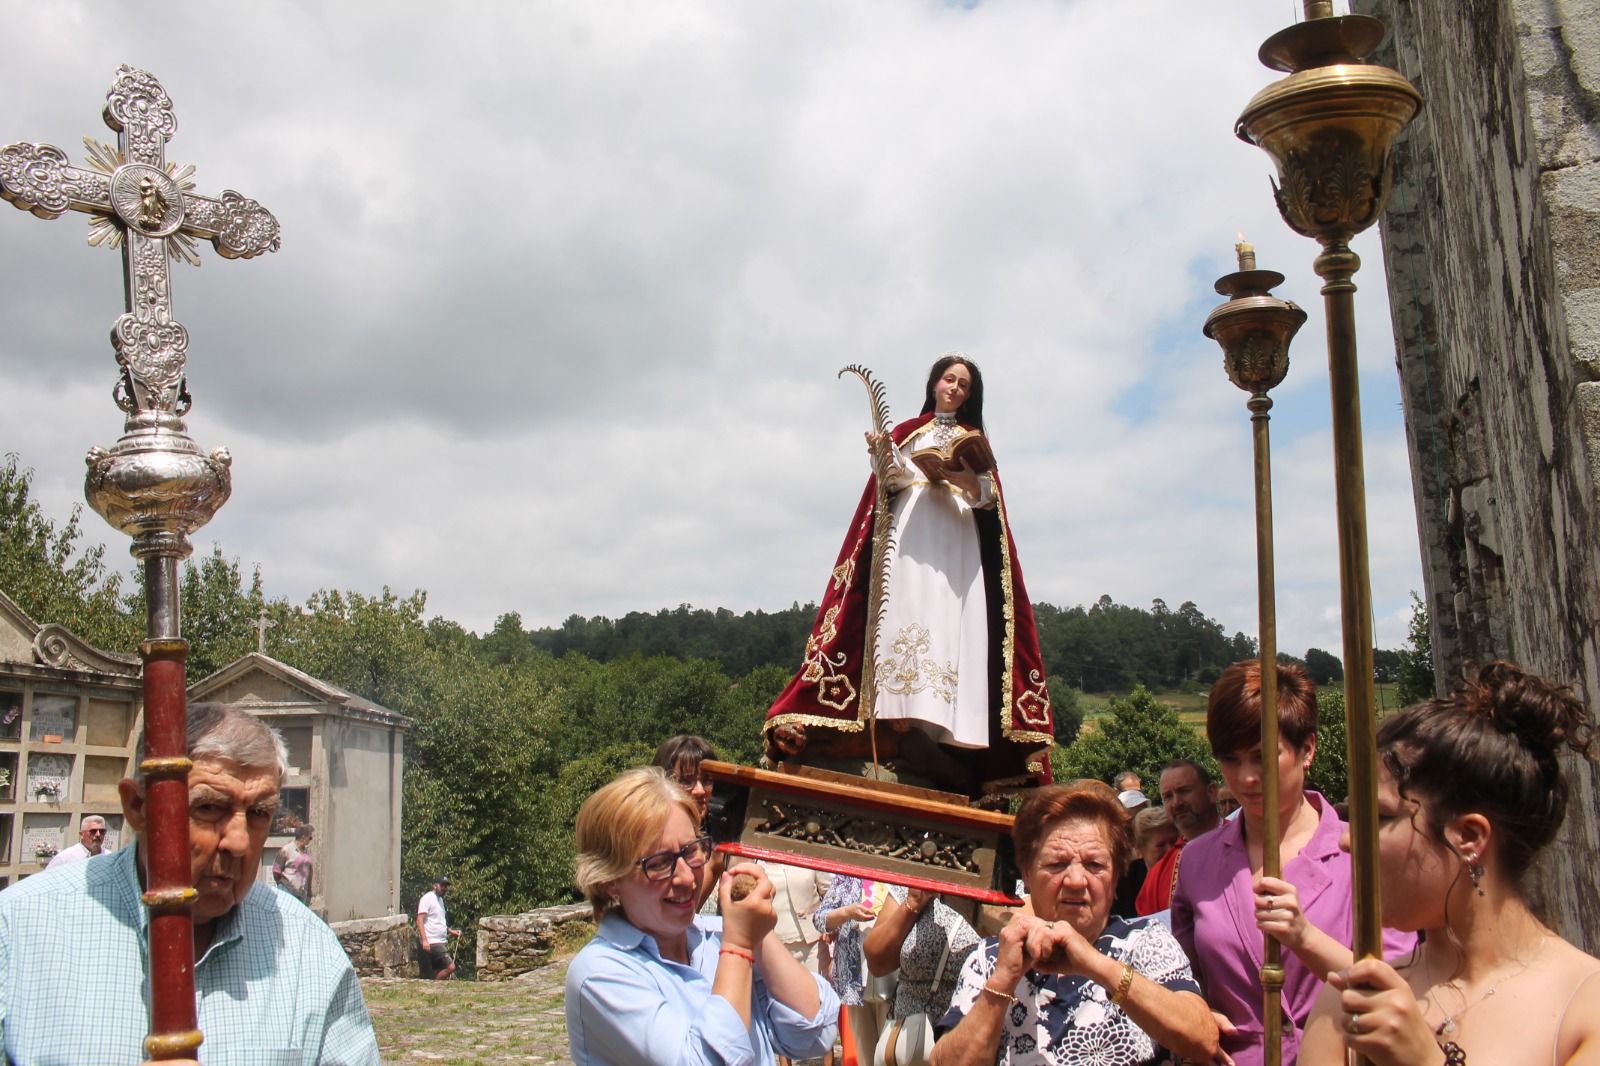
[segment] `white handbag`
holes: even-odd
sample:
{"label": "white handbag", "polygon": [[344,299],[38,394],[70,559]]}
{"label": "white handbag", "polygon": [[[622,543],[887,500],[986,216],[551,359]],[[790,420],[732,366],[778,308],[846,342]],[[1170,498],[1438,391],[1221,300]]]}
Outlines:
{"label": "white handbag", "polygon": [[[874,1053],[874,1066],[927,1066],[935,1041],[932,1017],[926,1012],[917,1012],[903,1019],[891,1019],[880,1035]],[[942,978],[950,951],[948,934],[930,987],[936,991]]]}

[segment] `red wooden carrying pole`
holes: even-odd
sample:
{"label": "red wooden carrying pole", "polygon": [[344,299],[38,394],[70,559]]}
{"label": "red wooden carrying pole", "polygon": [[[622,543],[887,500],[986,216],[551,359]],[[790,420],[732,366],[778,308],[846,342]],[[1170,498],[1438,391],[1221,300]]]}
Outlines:
{"label": "red wooden carrying pole", "polygon": [[194,1058],[203,1038],[198,1028],[194,980],[194,935],[191,910],[195,898],[189,849],[187,729],[185,667],[188,643],[180,639],[153,639],[142,642],[145,733],[144,756],[139,768],[144,787],[146,826],[143,836],[146,890],[142,899],[150,910],[149,939],[151,970],[151,1030],[145,1041],[146,1056],[153,1060]]}

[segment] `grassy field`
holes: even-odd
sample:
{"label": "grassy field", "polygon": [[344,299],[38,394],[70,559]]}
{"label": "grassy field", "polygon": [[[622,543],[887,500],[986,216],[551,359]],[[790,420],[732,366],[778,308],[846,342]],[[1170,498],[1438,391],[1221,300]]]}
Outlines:
{"label": "grassy field", "polygon": [[[1203,691],[1169,691],[1153,693],[1158,700],[1176,708],[1184,722],[1203,735],[1207,700],[1207,693]],[[1077,699],[1084,712],[1084,732],[1093,731],[1096,722],[1107,714],[1111,700],[1116,697],[1110,694],[1079,693]],[[1398,708],[1394,685],[1390,682],[1376,685],[1376,705],[1379,717]]]}

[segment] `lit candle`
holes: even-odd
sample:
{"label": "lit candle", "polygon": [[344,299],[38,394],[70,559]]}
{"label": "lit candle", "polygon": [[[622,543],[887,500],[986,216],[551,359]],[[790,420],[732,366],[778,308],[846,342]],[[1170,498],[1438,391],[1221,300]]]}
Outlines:
{"label": "lit candle", "polygon": [[1238,238],[1235,248],[1239,271],[1252,271],[1256,269],[1256,261],[1253,245],[1245,241],[1241,232],[1237,234]]}

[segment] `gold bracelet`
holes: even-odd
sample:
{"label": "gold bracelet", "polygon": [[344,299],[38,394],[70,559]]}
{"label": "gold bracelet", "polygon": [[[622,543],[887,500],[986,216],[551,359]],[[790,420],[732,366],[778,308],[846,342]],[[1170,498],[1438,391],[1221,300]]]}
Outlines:
{"label": "gold bracelet", "polygon": [[981,990],[997,997],[1002,998],[1009,1003],[1017,1003],[1017,998],[1013,995],[994,988],[987,984],[981,986]]}
{"label": "gold bracelet", "polygon": [[1121,978],[1116,988],[1109,997],[1111,1003],[1119,1006],[1123,1004],[1132,986],[1136,972],[1130,964],[1124,962]]}

